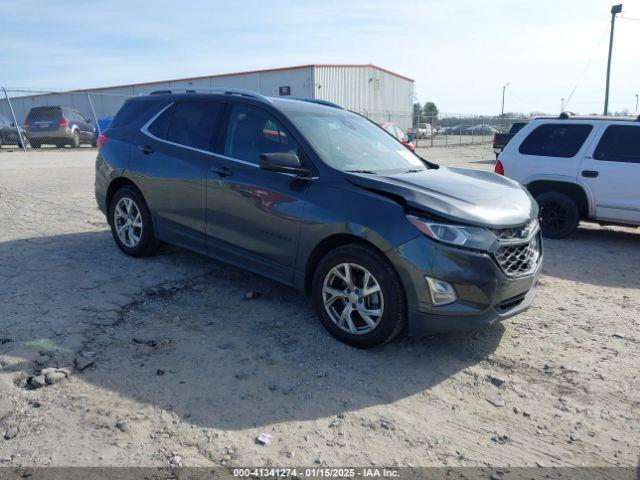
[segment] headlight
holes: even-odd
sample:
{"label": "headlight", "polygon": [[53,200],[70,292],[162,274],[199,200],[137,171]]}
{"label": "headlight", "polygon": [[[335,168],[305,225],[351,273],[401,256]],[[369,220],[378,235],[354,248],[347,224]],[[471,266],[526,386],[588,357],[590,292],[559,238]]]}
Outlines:
{"label": "headlight", "polygon": [[489,251],[493,245],[497,238],[494,234],[485,228],[460,225],[447,224],[435,222],[410,215],[406,217],[413,225],[425,235],[437,241],[448,244],[478,250]]}

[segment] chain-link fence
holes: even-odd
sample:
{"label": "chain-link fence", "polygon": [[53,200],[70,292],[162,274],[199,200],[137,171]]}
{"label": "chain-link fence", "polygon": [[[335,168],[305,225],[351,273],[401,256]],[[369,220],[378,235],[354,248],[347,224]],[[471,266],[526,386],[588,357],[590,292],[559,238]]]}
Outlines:
{"label": "chain-link fence", "polygon": [[[55,147],[59,148],[95,146],[99,134],[107,128],[111,120],[126,100],[135,95],[124,93],[110,93],[91,91],[54,92],[41,90],[29,90],[3,89],[0,93],[0,147],[26,148]],[[528,120],[521,117],[488,116],[440,113],[436,115],[425,115],[421,113],[382,111],[359,111],[363,115],[383,126],[391,133],[402,139],[410,141],[417,147],[477,144],[491,143],[495,133],[507,132],[514,123]]]}
{"label": "chain-link fence", "polygon": [[69,147],[76,148],[96,145],[98,135],[107,128],[111,120],[126,100],[133,96],[124,94],[87,92],[56,92],[32,90],[16,90],[2,89],[0,101],[0,147],[5,146],[24,149],[29,148],[54,147],[60,148]]}
{"label": "chain-link fence", "polygon": [[489,116],[443,113],[432,115],[425,115],[421,113],[411,114],[392,112],[370,112],[362,111],[361,113],[377,123],[386,127],[390,124],[396,125],[401,130],[405,137],[417,147],[425,147],[455,145],[464,145],[492,143],[495,133],[507,133],[514,123],[525,122],[529,119],[524,116]]}

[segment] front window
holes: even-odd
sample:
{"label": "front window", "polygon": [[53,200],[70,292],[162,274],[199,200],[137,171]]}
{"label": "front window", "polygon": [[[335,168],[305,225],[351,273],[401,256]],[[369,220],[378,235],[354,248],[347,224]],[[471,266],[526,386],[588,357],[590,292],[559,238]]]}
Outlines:
{"label": "front window", "polygon": [[319,112],[292,112],[288,114],[291,120],[305,136],[325,163],[337,169],[344,171],[375,173],[382,171],[395,172],[426,170],[425,164],[413,153],[379,127],[365,118],[347,111],[335,109],[335,111]]}
{"label": "front window", "polygon": [[597,160],[618,162],[631,163],[640,163],[640,125],[612,125],[607,128],[593,154],[593,158]]}
{"label": "front window", "polygon": [[225,146],[225,155],[237,159],[258,165],[260,161],[261,154],[272,153],[287,153],[300,154],[298,146],[286,132],[276,119],[263,110],[243,105],[235,105],[231,113]]}

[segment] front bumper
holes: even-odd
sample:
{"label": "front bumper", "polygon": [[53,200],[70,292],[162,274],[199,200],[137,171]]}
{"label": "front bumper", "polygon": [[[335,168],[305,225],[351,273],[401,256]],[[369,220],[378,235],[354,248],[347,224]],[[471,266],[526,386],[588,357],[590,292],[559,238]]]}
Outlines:
{"label": "front bumper", "polygon": [[[517,314],[525,310],[532,304],[537,292],[537,283],[542,263],[541,254],[536,267],[529,275],[517,277],[507,277],[495,261],[491,255],[447,246],[422,236],[386,252],[399,273],[405,289],[407,300],[410,333],[416,335],[464,330],[477,330]],[[432,306],[431,296],[425,275],[453,284],[459,298],[453,303],[442,306]]]}

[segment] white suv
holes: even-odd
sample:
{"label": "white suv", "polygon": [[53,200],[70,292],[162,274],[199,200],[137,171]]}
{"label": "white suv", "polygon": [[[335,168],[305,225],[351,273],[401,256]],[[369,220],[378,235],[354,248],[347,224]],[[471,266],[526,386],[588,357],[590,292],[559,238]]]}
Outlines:
{"label": "white suv", "polygon": [[606,224],[640,225],[640,118],[585,117],[571,116],[564,113],[558,117],[534,118],[507,144],[496,163],[495,171],[517,181],[526,186],[540,206],[540,218],[543,234],[551,238],[561,238],[570,235],[576,228],[581,219],[587,219]]}

